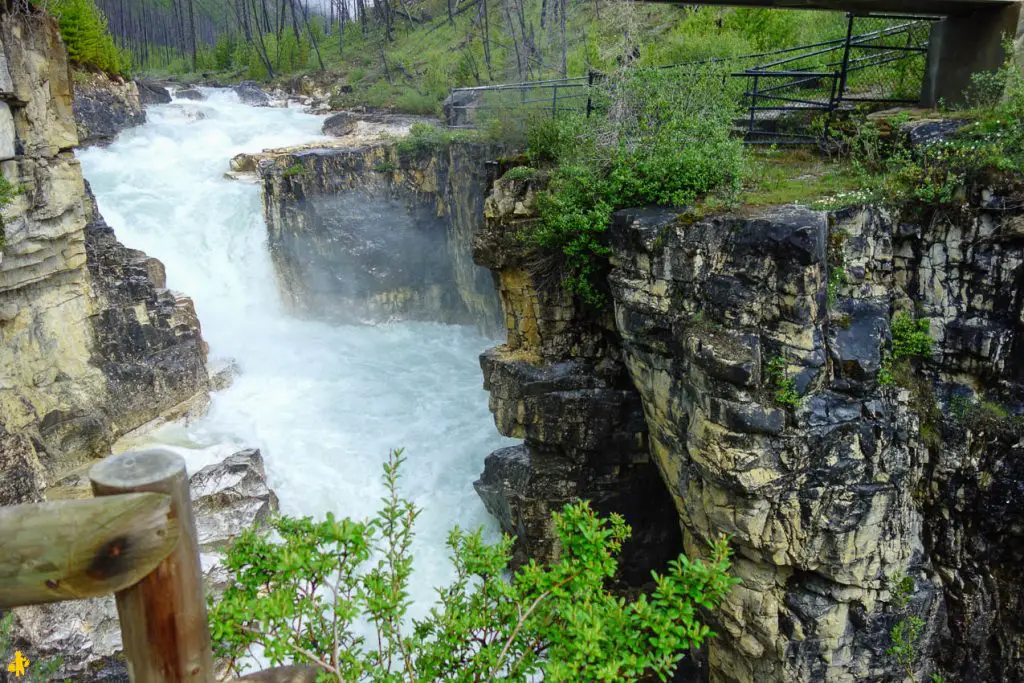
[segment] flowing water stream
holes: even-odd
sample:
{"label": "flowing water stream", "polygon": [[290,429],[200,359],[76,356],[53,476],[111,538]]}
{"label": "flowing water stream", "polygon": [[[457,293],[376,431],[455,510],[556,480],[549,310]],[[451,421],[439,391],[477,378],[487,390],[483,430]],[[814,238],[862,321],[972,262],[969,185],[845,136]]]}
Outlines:
{"label": "flowing water stream", "polygon": [[423,323],[401,323],[373,326],[337,326],[291,318],[281,309],[268,250],[258,185],[223,178],[233,154],[318,140],[322,119],[294,109],[251,108],[240,104],[232,92],[208,91],[208,100],[149,107],[147,124],[124,133],[111,145],[78,153],[104,216],[125,245],[143,250],[166,264],[168,285],[193,297],[213,363],[233,358],[241,369],[232,387],[214,394],[208,415],[191,424],[163,428],[152,439],[185,455],[191,472],[244,447],[258,447],[263,451],[271,487],[279,494],[282,513],[320,516],[329,511],[362,519],[376,511],[382,494],[381,465],[391,447],[406,447],[403,493],[425,510],[417,525],[416,571],[411,589],[419,611],[433,599],[433,589],[450,576],[444,541],[451,526],[493,525],[471,487],[488,452],[510,442],[497,434],[487,407],[476,356],[492,342],[468,327]]}

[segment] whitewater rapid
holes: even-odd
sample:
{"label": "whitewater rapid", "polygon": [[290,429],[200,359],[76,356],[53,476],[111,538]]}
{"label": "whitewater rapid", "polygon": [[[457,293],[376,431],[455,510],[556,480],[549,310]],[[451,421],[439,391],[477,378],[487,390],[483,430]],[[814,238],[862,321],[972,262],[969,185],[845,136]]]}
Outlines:
{"label": "whitewater rapid", "polygon": [[151,440],[179,451],[192,471],[245,447],[261,448],[270,482],[285,514],[322,516],[326,511],[362,519],[374,513],[384,492],[380,482],[381,466],[391,448],[404,447],[408,458],[401,491],[424,510],[417,524],[416,567],[412,590],[418,613],[434,599],[433,587],[450,578],[445,541],[451,525],[495,527],[471,487],[488,452],[511,442],[497,435],[482,387],[477,355],[493,342],[468,327],[421,323],[403,323],[373,326],[338,326],[290,318],[282,311],[267,246],[258,185],[223,178],[234,154],[319,140],[322,119],[295,109],[252,108],[239,104],[233,92],[207,90],[208,100],[149,107],[147,124],[125,132],[111,146],[80,151],[79,157],[105,218],[126,246],[143,250],[165,263],[169,287],[192,296],[211,352],[211,366],[233,358],[241,370],[230,388],[214,393],[208,415],[190,424],[164,427]]}

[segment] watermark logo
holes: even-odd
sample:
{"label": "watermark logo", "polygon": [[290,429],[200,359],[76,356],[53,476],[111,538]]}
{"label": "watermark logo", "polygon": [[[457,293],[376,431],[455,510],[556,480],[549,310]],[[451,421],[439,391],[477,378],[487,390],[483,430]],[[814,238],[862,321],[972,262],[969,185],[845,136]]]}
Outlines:
{"label": "watermark logo", "polygon": [[23,655],[21,651],[16,651],[13,659],[9,664],[7,668],[8,672],[13,673],[17,679],[25,676],[26,671],[30,664],[30,660]]}

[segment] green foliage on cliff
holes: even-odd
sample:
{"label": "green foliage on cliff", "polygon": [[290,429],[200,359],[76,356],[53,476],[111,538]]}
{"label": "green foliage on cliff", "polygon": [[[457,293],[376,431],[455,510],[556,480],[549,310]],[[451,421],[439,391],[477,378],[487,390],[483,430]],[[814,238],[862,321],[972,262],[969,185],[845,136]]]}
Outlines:
{"label": "green foliage on cliff", "polygon": [[897,374],[906,369],[906,363],[915,358],[931,358],[933,342],[930,333],[930,325],[927,319],[916,320],[906,313],[900,313],[893,320],[891,325],[892,341],[891,351],[883,355],[882,366],[879,373],[879,382],[884,385],[891,385],[897,382]]}
{"label": "green foliage on cliff", "polygon": [[603,278],[607,268],[606,232],[614,210],[649,204],[684,207],[712,193],[731,195],[737,191],[744,157],[742,143],[730,134],[735,99],[722,86],[721,72],[709,67],[682,70],[628,69],[607,83],[596,115],[588,119],[574,115],[540,123],[529,133],[529,157],[536,162],[553,161],[548,187],[537,197],[541,220],[529,238],[538,248],[562,252],[566,286],[593,306],[604,303]]}
{"label": "green foliage on cliff", "polygon": [[765,372],[769,387],[773,392],[773,398],[778,405],[795,408],[800,405],[801,397],[796,388],[795,382],[787,373],[787,363],[783,357],[775,357],[765,365]]}
{"label": "green foliage on cliff", "polygon": [[729,552],[724,538],[712,545],[707,562],[678,558],[663,575],[655,575],[653,592],[630,599],[608,592],[606,584],[617,572],[616,556],[630,531],[621,518],[600,519],[585,502],[567,506],[553,518],[562,546],[560,560],[545,567],[532,562],[507,576],[511,539],[488,545],[479,531],[451,530],[448,543],[456,573],[452,583],[437,590],[438,601],[424,618],[409,620],[410,544],[419,510],[397,493],[402,456],[393,452],[383,471],[388,492],[379,515],[368,521],[278,517],[270,523],[279,540],[251,530],[234,542],[225,559],[233,582],[209,613],[216,656],[224,657],[235,669],[252,646],[260,646],[273,665],[295,662],[322,666],[321,679],[340,682],[527,681],[542,675],[545,681],[632,681],[648,675],[666,680],[690,646],[698,646],[713,634],[701,620],[701,609],[715,609],[736,581],[728,576]]}
{"label": "green foliage on cliff", "polygon": [[52,0],[46,6],[58,19],[61,34],[71,61],[87,68],[104,72],[112,76],[130,77],[131,59],[130,54],[118,48],[109,32],[106,18],[92,0]]}
{"label": "green foliage on cliff", "polygon": [[[962,124],[958,130],[933,142],[912,146],[899,134],[883,135],[877,123],[864,122],[849,139],[852,160],[860,171],[863,185],[873,195],[904,215],[904,219],[927,223],[936,212],[958,212],[967,209],[967,193],[975,184],[998,183],[1004,180],[1017,178],[1024,167],[1024,77],[1012,59],[996,74],[980,74],[975,79],[975,87],[967,93],[972,108],[947,114],[950,120]],[[897,128],[908,121],[908,116],[894,118],[884,123],[884,127]]]}
{"label": "green foliage on cliff", "polygon": [[0,175],[0,249],[4,248],[6,243],[5,220],[3,214],[5,209],[19,192],[19,188],[8,180],[1,172]]}

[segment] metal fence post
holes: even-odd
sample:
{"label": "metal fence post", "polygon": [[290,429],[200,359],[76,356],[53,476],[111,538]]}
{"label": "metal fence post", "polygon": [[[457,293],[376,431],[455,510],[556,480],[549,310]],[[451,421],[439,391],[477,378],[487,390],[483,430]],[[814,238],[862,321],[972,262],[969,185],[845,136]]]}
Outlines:
{"label": "metal fence post", "polygon": [[851,11],[848,15],[848,26],[843,59],[842,63],[840,80],[837,98],[837,102],[841,102],[845,94],[852,43],[855,18],[855,14]]}
{"label": "metal fence post", "polygon": [[150,573],[138,583],[115,594],[130,678],[135,683],[214,683],[212,653],[195,526],[185,462],[179,455],[167,450],[153,450],[128,452],[102,460],[92,468],[89,474],[94,495],[101,496],[138,492],[152,492],[170,495],[171,500],[169,517],[177,521],[180,533],[175,549]]}
{"label": "metal fence post", "polygon": [[750,115],[748,129],[748,135],[753,135],[755,130],[756,113],[757,109],[756,109],[760,75],[755,72],[751,94]]}
{"label": "metal fence post", "polygon": [[592,90],[594,78],[594,73],[593,69],[588,69],[587,99],[586,110],[586,117],[590,118],[593,109],[592,94]]}
{"label": "metal fence post", "polygon": [[558,86],[554,85],[552,89],[553,90],[552,105],[552,117],[553,119],[557,117],[557,106]]}

